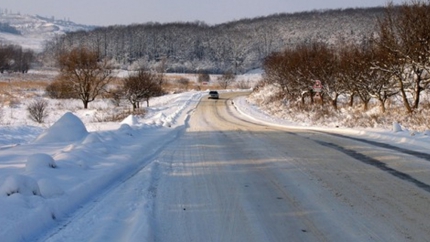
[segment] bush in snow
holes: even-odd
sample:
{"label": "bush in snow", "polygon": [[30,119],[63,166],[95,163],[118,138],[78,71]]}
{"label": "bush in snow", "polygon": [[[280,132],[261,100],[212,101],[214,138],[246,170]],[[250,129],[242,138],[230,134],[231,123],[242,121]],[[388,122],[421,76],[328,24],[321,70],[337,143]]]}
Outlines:
{"label": "bush in snow", "polygon": [[32,195],[36,195],[40,196],[41,194],[37,182],[33,179],[29,177],[21,175],[12,175],[7,178],[0,188],[0,194],[3,194],[7,196],[11,196],[13,194]]}
{"label": "bush in snow", "polygon": [[36,100],[32,102],[27,106],[28,116],[30,119],[38,123],[43,123],[48,114],[46,109],[48,105],[48,102],[42,99],[36,99]]}
{"label": "bush in snow", "polygon": [[32,171],[43,168],[56,168],[57,166],[53,158],[49,155],[41,153],[37,153],[39,154],[34,154],[28,157],[27,160],[26,167],[26,171]]}

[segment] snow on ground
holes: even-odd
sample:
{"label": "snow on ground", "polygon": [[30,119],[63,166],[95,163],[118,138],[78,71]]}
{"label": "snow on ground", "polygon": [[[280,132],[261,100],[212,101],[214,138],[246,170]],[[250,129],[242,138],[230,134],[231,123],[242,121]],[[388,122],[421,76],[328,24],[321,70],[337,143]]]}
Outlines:
{"label": "snow on ground", "polygon": [[428,149],[430,145],[430,131],[419,132],[407,129],[403,127],[398,123],[394,123],[390,130],[378,128],[357,128],[353,129],[349,128],[335,128],[311,126],[308,125],[309,122],[305,122],[301,124],[293,123],[285,119],[276,118],[267,114],[265,111],[247,101],[248,100],[244,97],[235,100],[235,105],[238,106],[238,110],[244,115],[256,121],[268,124],[296,129],[301,129],[314,130],[342,134],[348,136],[353,136],[376,141],[423,152],[429,152]]}
{"label": "snow on ground", "polygon": [[[95,123],[91,121],[97,111],[76,109],[62,113],[52,111],[51,119],[45,127],[35,127],[27,124],[23,113],[3,109],[4,117],[13,117],[20,121],[15,124],[0,125],[0,241],[25,241],[42,233],[48,228],[53,226],[86,203],[105,193],[112,187],[120,183],[148,164],[151,157],[161,150],[185,128],[186,121],[200,100],[208,92],[191,92],[168,95],[151,100],[151,105],[145,118],[130,116],[120,122]],[[250,104],[244,96],[233,101],[237,109],[244,115],[259,122],[299,129],[310,129],[327,132],[331,132],[374,140],[421,151],[426,151],[430,140],[428,132],[412,134],[394,123],[393,130],[324,128],[316,127],[306,127],[266,115],[264,111]]]}
{"label": "snow on ground", "polygon": [[[25,241],[49,227],[54,225],[55,221],[64,217],[105,190],[128,177],[145,165],[151,156],[176,136],[183,129],[186,118],[198,103],[203,93],[199,92],[190,92],[186,93],[170,95],[152,100],[153,105],[144,119],[131,116],[118,123],[113,122],[98,124],[91,123],[88,115],[96,113],[92,110],[72,112],[66,112],[55,122],[47,128],[24,125],[24,116],[16,111],[10,116],[6,110],[7,117],[13,116],[19,120],[20,125],[12,125],[0,126],[0,241]],[[92,126],[96,131],[89,131],[88,126]]]}

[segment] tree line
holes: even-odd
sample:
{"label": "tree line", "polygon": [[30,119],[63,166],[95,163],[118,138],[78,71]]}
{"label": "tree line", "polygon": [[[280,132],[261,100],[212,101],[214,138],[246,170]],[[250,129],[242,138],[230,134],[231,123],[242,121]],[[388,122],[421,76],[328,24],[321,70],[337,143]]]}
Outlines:
{"label": "tree line", "polygon": [[46,43],[44,53],[47,60],[52,60],[63,51],[83,46],[90,50],[99,53],[101,57],[111,59],[117,68],[130,69],[144,65],[149,67],[158,65],[161,60],[166,60],[166,72],[195,73],[206,72],[220,74],[230,72],[237,74],[261,67],[262,62],[266,56],[275,51],[279,51],[287,46],[294,46],[301,43],[308,43],[313,40],[332,43],[342,39],[360,42],[365,35],[374,31],[377,17],[383,13],[383,8],[367,8],[365,9],[344,9],[306,12],[291,14],[276,14],[271,16],[240,20],[211,26],[202,22],[182,23],[178,22],[165,24],[155,23],[136,24],[124,26],[119,25],[97,28],[91,31],[81,31],[68,33],[57,37]]}
{"label": "tree line", "polygon": [[349,105],[353,105],[354,98],[359,98],[365,110],[372,99],[378,100],[382,112],[386,111],[386,104],[390,97],[399,96],[406,111],[410,113],[419,108],[423,91],[428,93],[430,86],[430,14],[430,1],[413,1],[409,4],[404,4],[400,6],[388,5],[383,16],[379,18],[376,32],[368,36],[360,44],[348,41],[340,42],[336,45],[315,41],[308,43],[303,43],[295,47],[272,53],[264,60],[265,82],[278,85],[281,89],[277,97],[288,102],[302,105],[328,102],[337,109],[339,96],[349,97]]}
{"label": "tree line", "polygon": [[0,44],[0,73],[4,73],[5,71],[10,72],[17,72],[26,73],[30,69],[31,65],[34,60],[34,52],[30,50],[24,50],[21,46],[13,45],[8,45]]}

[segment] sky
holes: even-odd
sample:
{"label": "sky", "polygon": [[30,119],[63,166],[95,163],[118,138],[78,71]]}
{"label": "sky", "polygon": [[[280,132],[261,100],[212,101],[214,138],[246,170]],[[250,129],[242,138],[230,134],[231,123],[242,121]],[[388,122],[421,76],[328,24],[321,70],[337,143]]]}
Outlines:
{"label": "sky", "polygon": [[[290,13],[317,10],[364,7],[387,6],[388,0],[363,0],[359,1],[353,0],[309,0],[305,1],[289,0],[220,0],[213,1],[199,0],[126,0],[116,1],[94,0],[75,0],[71,1],[49,0],[2,0],[0,6],[3,11],[6,9],[15,13],[35,15],[39,15],[45,17],[53,17],[57,19],[68,20],[81,24],[102,26],[115,25],[125,25],[137,23],[157,22],[161,23],[180,22],[188,22],[201,21],[211,25],[218,24],[245,18],[251,18],[265,16],[278,13]],[[393,3],[398,4],[404,3],[404,0],[394,0]]]}

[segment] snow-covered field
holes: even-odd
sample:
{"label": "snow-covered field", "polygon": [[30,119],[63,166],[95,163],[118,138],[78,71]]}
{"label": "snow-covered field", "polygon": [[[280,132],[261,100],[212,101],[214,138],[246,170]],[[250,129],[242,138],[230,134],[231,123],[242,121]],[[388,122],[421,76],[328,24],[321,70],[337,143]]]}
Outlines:
{"label": "snow-covered field", "polygon": [[[207,91],[192,91],[183,93],[168,95],[151,100],[151,105],[145,118],[130,116],[121,122],[100,123],[93,120],[98,110],[84,110],[73,108],[69,111],[52,111],[46,126],[36,126],[27,121],[25,109],[2,109],[3,123],[9,123],[0,127],[0,241],[28,241],[43,234],[45,230],[58,224],[78,209],[105,193],[149,164],[152,157],[185,129],[187,121],[201,98],[207,95]],[[372,129],[351,129],[312,127],[296,124],[270,116],[249,102],[244,96],[233,101],[236,108],[246,117],[260,122],[300,129],[314,129],[326,132],[332,132],[374,140],[428,153],[430,138],[428,132],[416,133],[405,130],[395,124],[392,130]],[[50,106],[60,106],[56,101],[51,101]],[[69,108],[80,104],[69,103]]]}

